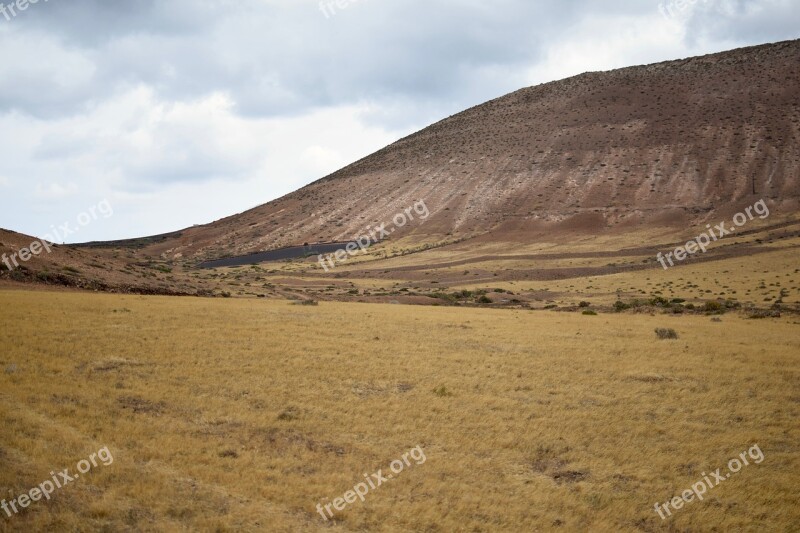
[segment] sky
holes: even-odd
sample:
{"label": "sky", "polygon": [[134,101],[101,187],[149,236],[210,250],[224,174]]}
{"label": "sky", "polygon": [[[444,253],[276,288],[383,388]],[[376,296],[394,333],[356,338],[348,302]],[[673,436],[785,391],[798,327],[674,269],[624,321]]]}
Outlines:
{"label": "sky", "polygon": [[800,0],[324,0],[38,0],[0,1],[0,227],[39,237],[71,224],[58,243],[129,238],[173,231],[238,213],[287,194],[436,121],[518,89],[583,73],[664,61],[800,37]]}

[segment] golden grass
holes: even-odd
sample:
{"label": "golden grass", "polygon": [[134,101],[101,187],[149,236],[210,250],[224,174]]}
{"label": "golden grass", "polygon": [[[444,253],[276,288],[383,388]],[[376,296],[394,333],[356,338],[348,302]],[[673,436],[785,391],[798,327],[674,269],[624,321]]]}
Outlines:
{"label": "golden grass", "polygon": [[777,249],[756,255],[730,258],[715,261],[681,264],[668,269],[641,270],[608,275],[535,282],[523,281],[495,285],[517,291],[537,291],[546,290],[561,294],[558,303],[575,303],[581,299],[608,305],[614,302],[619,293],[623,299],[659,295],[669,298],[681,298],[695,302],[722,299],[735,299],[741,302],[749,302],[760,307],[768,307],[780,299],[786,304],[800,303],[800,274],[797,249]]}
{"label": "golden grass", "polygon": [[[800,333],[796,318],[753,321],[726,314],[719,323],[695,316],[598,315],[476,309],[323,303],[314,308],[278,301],[175,298],[21,291],[0,291],[0,497],[10,499],[107,445],[115,464],[100,467],[17,516],[0,515],[0,530],[492,531],[577,530],[605,531],[702,530],[791,531],[800,521],[797,496],[800,485]],[[324,522],[314,509],[317,502],[325,503],[419,444],[428,458],[338,514],[336,523]],[[746,468],[663,522],[654,511],[653,503],[666,501],[757,442],[766,460]],[[654,328],[673,327],[681,337],[676,341],[657,341]],[[453,395],[434,394],[442,386]]]}
{"label": "golden grass", "polygon": [[[800,304],[800,279],[797,256],[800,239],[794,232],[797,220],[786,220],[795,224],[784,227],[747,226],[750,233],[729,237],[710,248],[708,254],[700,254],[665,271],[656,260],[657,251],[667,252],[675,248],[675,234],[654,230],[602,235],[595,237],[580,236],[558,243],[536,243],[470,242],[378,261],[371,256],[356,256],[325,275],[313,259],[218,270],[205,275],[216,277],[218,290],[226,290],[235,296],[254,297],[258,295],[292,297],[301,293],[310,298],[348,300],[390,301],[410,296],[433,296],[439,289],[451,294],[463,290],[475,291],[500,289],[514,293],[494,298],[495,304],[541,308],[546,305],[573,306],[582,301],[608,307],[619,298],[628,301],[635,298],[681,298],[696,305],[707,301],[733,299],[744,305],[765,308],[784,303],[790,307]],[[441,301],[416,298],[415,303],[432,303]],[[653,247],[648,253],[642,250],[645,245]],[[629,267],[636,270],[617,271]]]}

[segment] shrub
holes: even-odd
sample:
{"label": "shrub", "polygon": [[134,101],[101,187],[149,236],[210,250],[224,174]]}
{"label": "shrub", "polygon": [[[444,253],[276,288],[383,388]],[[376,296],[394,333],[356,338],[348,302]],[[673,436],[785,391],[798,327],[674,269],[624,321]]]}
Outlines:
{"label": "shrub", "polygon": [[714,301],[707,301],[704,305],[703,310],[707,313],[715,313],[719,314],[723,313],[725,308],[721,303]]}
{"label": "shrub", "polygon": [[613,306],[615,311],[618,312],[629,309],[631,306],[619,300],[615,302]]}
{"label": "shrub", "polygon": [[659,296],[652,298],[649,302],[650,305],[660,307],[667,307],[671,304],[669,302],[666,298]]}
{"label": "shrub", "polygon": [[596,316],[597,314],[595,311],[591,310],[585,310],[581,313],[584,315]]}
{"label": "shrub", "polygon": [[295,409],[290,407],[286,409],[278,415],[277,419],[281,421],[291,421],[297,419],[297,413]]}
{"label": "shrub", "polygon": [[751,311],[748,315],[749,320],[750,319],[778,318],[782,317],[780,311],[772,309],[766,310],[760,310],[756,309]]}
{"label": "shrub", "polygon": [[582,308],[586,308],[590,306],[590,303],[585,301],[581,301],[579,304],[579,307]]}
{"label": "shrub", "polygon": [[[444,300],[447,302],[452,302],[456,300],[456,299],[455,295],[448,294],[443,292],[436,292],[428,295],[429,297]],[[376,295],[378,295],[377,292]]]}
{"label": "shrub", "polygon": [[481,304],[491,304],[492,302],[493,301],[486,296],[484,295],[479,298],[478,298],[477,302]]}
{"label": "shrub", "polygon": [[433,393],[438,396],[441,397],[448,397],[453,396],[452,392],[448,391],[444,385],[443,385],[433,389]]}
{"label": "shrub", "polygon": [[734,300],[728,299],[724,302],[724,307],[727,309],[737,309],[741,307],[741,303],[738,302]]}
{"label": "shrub", "polygon": [[678,336],[675,330],[670,328],[656,328],[655,332],[658,338],[662,340],[671,339],[678,339]]}

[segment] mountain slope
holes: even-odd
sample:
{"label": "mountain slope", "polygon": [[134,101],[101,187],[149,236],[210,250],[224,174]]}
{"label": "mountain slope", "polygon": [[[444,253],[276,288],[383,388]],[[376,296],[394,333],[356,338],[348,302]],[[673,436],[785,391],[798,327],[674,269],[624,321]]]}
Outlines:
{"label": "mountain slope", "polygon": [[437,243],[483,236],[484,241],[528,242],[542,234],[570,230],[589,233],[612,230],[625,231],[645,227],[682,227],[720,218],[763,197],[777,214],[794,215],[800,195],[800,41],[789,41],[682,60],[578,76],[514,92],[441,121],[292,194],[249,211],[206,225],[189,229],[146,248],[147,253],[172,258],[209,259],[311,242],[344,240],[391,219],[416,201],[424,200],[432,215],[422,223],[409,224],[392,237]]}

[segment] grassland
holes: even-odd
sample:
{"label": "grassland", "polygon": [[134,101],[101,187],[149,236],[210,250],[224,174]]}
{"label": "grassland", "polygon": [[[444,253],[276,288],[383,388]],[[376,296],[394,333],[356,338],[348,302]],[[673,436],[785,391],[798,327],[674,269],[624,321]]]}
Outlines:
{"label": "grassland", "polygon": [[[796,317],[754,321],[728,313],[719,322],[696,316],[565,313],[342,303],[301,306],[274,300],[176,298],[37,291],[1,291],[0,296],[0,498],[12,499],[106,445],[115,459],[13,517],[0,516],[0,530],[447,531],[619,530],[624,531],[793,531],[800,521],[797,497],[800,486],[800,328]],[[748,466],[663,522],[652,506],[673,497],[757,442],[765,461]],[[416,445],[423,448],[427,458],[325,522],[314,507],[329,502]],[[657,327],[675,328],[679,340],[656,340]]]}
{"label": "grassland", "polygon": [[[315,258],[190,273],[195,282],[207,284],[212,293],[244,297],[311,298],[325,300],[434,305],[456,304],[475,305],[482,294],[488,294],[491,306],[543,308],[553,305],[563,308],[577,306],[582,300],[607,309],[617,301],[659,297],[680,299],[698,307],[709,301],[734,301],[745,307],[771,308],[777,306],[788,311],[800,312],[800,271],[797,260],[800,247],[800,222],[791,219],[727,239],[704,254],[699,254],[666,270],[657,262],[656,255],[674,249],[669,237],[653,231],[603,236],[599,238],[579,237],[559,243],[469,243],[402,255],[388,254],[389,259],[376,259],[397,243],[381,245],[368,256],[358,256],[325,274]],[[462,291],[470,291],[473,296],[466,298],[453,297]]]}

